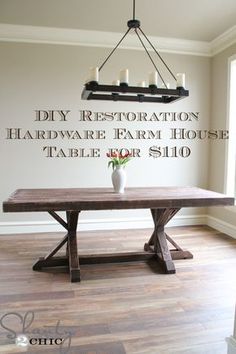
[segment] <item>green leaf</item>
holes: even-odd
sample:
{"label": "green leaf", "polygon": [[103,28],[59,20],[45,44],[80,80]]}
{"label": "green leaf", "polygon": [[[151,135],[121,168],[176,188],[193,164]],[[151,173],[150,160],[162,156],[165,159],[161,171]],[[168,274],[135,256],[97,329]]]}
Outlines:
{"label": "green leaf", "polygon": [[108,168],[112,165],[113,170],[114,168],[114,160],[113,162],[112,160],[108,162]]}

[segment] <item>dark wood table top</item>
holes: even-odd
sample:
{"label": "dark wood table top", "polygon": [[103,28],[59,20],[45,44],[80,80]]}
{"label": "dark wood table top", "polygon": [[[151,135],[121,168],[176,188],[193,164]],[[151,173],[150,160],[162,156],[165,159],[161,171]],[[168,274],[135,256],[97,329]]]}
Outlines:
{"label": "dark wood table top", "polygon": [[47,211],[84,210],[132,209],[151,208],[172,208],[193,207],[216,206],[234,205],[234,198],[215,192],[194,187],[142,187],[138,188],[127,188],[124,194],[113,193],[113,189],[107,188],[85,188],[35,189],[17,189],[7,200],[3,202],[3,212],[24,212]]}

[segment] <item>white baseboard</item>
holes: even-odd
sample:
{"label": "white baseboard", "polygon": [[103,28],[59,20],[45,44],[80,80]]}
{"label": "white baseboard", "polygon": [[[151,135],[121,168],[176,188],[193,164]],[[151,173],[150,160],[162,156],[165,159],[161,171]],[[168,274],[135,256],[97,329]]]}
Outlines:
{"label": "white baseboard", "polygon": [[207,225],[215,229],[232,237],[232,238],[236,238],[236,226],[228,223],[222,220],[208,215],[207,218]]}
{"label": "white baseboard", "polygon": [[[138,229],[153,228],[153,223],[152,219],[148,217],[142,218],[133,218],[118,218],[96,219],[85,219],[80,220],[78,229],[81,231],[112,230],[127,229]],[[177,215],[168,223],[168,227],[194,225],[207,225],[236,239],[236,226],[233,225],[214,217],[207,215]],[[26,222],[0,222],[0,235],[9,234],[39,233],[50,232],[61,232],[65,229],[55,221],[32,221]]]}
{"label": "white baseboard", "polygon": [[[94,219],[80,220],[78,229],[81,231],[111,230],[126,229],[132,229],[153,228],[153,222],[151,218],[145,217],[147,218],[132,218]],[[59,232],[64,231],[64,228],[55,221],[33,221],[29,222],[0,222],[0,234],[16,234],[31,233],[54,232]],[[177,215],[172,219],[168,225],[171,227],[176,226],[195,225],[206,224],[207,219],[207,215],[195,215],[179,216]]]}
{"label": "white baseboard", "polygon": [[227,354],[236,354],[236,341],[234,337],[233,336],[229,336],[231,337],[226,338],[226,342],[228,343],[228,347]]}

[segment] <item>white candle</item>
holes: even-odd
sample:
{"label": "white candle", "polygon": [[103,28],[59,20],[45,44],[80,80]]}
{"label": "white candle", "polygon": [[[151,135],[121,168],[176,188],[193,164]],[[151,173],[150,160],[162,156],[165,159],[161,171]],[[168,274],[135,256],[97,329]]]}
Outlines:
{"label": "white candle", "polygon": [[180,87],[186,88],[185,87],[185,74],[183,73],[178,73],[176,74],[177,82],[177,88]]}
{"label": "white candle", "polygon": [[99,81],[99,69],[98,67],[94,67],[90,69],[90,75],[89,79],[90,83],[91,81],[95,82],[94,81],[98,83]]}
{"label": "white candle", "polygon": [[128,69],[124,69],[120,71],[120,83],[123,84],[121,83],[129,84],[129,71]]}
{"label": "white candle", "polygon": [[156,70],[155,72],[151,72],[149,75],[149,85],[153,85],[157,86],[158,80],[158,74]]}
{"label": "white candle", "polygon": [[120,84],[120,80],[114,80],[112,83],[113,86],[119,86]]}
{"label": "white candle", "polygon": [[146,87],[146,82],[144,81],[142,81],[138,83],[137,86],[140,87]]}

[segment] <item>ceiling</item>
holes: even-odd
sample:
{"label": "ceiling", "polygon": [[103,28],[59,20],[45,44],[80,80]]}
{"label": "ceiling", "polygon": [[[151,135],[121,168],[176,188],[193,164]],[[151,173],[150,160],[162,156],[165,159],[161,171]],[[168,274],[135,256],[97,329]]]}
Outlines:
{"label": "ceiling", "polygon": [[[0,0],[0,23],[66,28],[106,31],[109,32],[124,32],[126,29],[126,21],[132,18],[132,0],[26,0]],[[136,0],[136,18],[141,20],[142,27],[146,34],[159,37],[165,37],[178,38],[202,41],[211,41],[236,24],[236,0],[171,0],[167,1],[163,0]]]}

